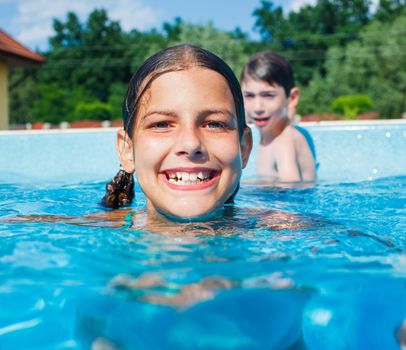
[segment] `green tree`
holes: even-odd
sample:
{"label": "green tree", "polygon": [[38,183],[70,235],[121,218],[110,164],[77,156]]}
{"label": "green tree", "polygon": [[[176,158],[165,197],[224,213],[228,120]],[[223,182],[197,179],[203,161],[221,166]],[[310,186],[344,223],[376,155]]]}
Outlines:
{"label": "green tree", "polygon": [[[127,39],[129,43],[127,50],[128,57],[130,57],[131,67],[131,72],[135,72],[138,68],[148,57],[162,49],[168,46],[168,40],[165,35],[160,32],[155,28],[148,31],[142,32],[136,30],[132,30],[127,36]],[[125,81],[127,84],[132,74],[129,74]]]}
{"label": "green tree", "polygon": [[316,4],[303,6],[297,11],[292,11],[288,14],[284,14],[281,7],[275,7],[272,1],[262,0],[261,6],[252,13],[256,19],[255,28],[260,34],[263,42],[267,44],[267,49],[275,50],[289,59],[294,69],[297,80],[302,85],[307,85],[317,70],[321,75],[325,75],[324,64],[328,48],[337,45],[343,46],[350,41],[356,39],[360,30],[370,21],[369,0],[318,0]]}
{"label": "green tree", "polygon": [[14,68],[10,70],[10,81],[9,85],[10,99],[9,105],[10,115],[10,124],[17,124],[32,123],[34,119],[32,112],[33,103],[38,99],[39,95],[37,84],[37,69],[21,68]]}
{"label": "green tree", "polygon": [[60,49],[66,47],[70,47],[79,46],[84,44],[83,35],[83,27],[78,18],[76,14],[72,12],[68,12],[66,17],[66,22],[64,23],[57,19],[54,20],[53,25],[55,35],[49,39],[49,43],[54,50]]}
{"label": "green tree", "polygon": [[110,88],[110,92],[108,102],[109,103],[111,107],[111,111],[112,119],[120,119],[122,118],[122,114],[123,102],[127,89],[127,84],[117,83],[113,83]]}
{"label": "green tree", "polygon": [[267,44],[271,44],[283,46],[283,42],[287,39],[289,39],[291,32],[288,21],[285,17],[281,6],[275,6],[272,1],[262,0],[261,3],[261,7],[254,10],[253,15],[256,19],[254,27],[260,34],[263,42]]}
{"label": "green tree", "polygon": [[66,22],[54,20],[55,35],[50,38],[51,49],[47,57],[47,64],[41,71],[41,81],[46,82],[59,81],[62,86],[69,89],[75,86],[81,86],[87,90],[89,94],[102,101],[107,101],[111,83],[123,81],[128,78],[131,72],[131,60],[128,54],[129,41],[127,37],[122,31],[118,22],[109,20],[105,10],[101,9],[92,11],[85,24],[81,24],[74,13],[68,12]]}
{"label": "green tree", "polygon": [[81,103],[94,101],[94,98],[88,95],[84,89],[80,87],[76,87],[75,89],[66,89],[60,86],[56,83],[49,84],[38,84],[39,98],[34,101],[31,112],[32,114],[32,121],[36,121],[47,122],[56,124],[62,121],[70,121],[74,119],[73,117],[77,105]]}
{"label": "green tree", "polygon": [[406,73],[404,69],[406,65],[406,56],[403,51],[406,46],[406,15],[401,14],[392,22],[382,22],[375,20],[364,29],[358,40],[351,43],[344,48],[336,47],[329,50],[325,66],[327,73],[325,77],[315,76],[315,78],[303,92],[304,97],[302,101],[305,105],[301,107],[301,111],[308,111],[308,104],[314,98],[321,96],[317,101],[320,105],[319,109],[328,109],[328,105],[336,98],[341,95],[364,94],[370,96],[373,102],[372,108],[380,113],[381,117],[390,118],[399,117],[406,109]]}
{"label": "green tree", "polygon": [[231,67],[237,75],[241,72],[244,65],[248,58],[248,54],[244,52],[244,47],[241,42],[242,39],[236,38],[230,33],[218,30],[214,27],[212,23],[208,23],[207,25],[195,25],[184,23],[180,23],[179,28],[179,32],[175,40],[168,43],[172,45],[183,43],[187,43],[197,45],[209,50],[215,53],[225,60]]}
{"label": "green tree", "polygon": [[375,14],[375,19],[376,19],[382,22],[388,22],[394,20],[392,19],[401,13],[401,12],[405,13],[406,9],[406,1],[404,0],[380,0]]}

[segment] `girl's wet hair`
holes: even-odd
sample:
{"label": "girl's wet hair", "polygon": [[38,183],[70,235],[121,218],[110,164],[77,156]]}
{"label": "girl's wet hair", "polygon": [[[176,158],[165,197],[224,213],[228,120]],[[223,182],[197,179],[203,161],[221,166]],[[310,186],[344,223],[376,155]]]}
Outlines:
{"label": "girl's wet hair", "polygon": [[[125,99],[123,105],[123,116],[124,128],[128,135],[132,138],[133,134],[134,123],[143,100],[143,96],[154,80],[163,74],[170,72],[186,70],[195,67],[199,67],[209,69],[218,73],[224,77],[228,84],[234,100],[240,138],[241,139],[246,126],[243,98],[239,82],[230,67],[219,57],[209,51],[196,46],[184,44],[166,48],[150,57],[142,64],[131,78]],[[134,194],[134,184],[133,175],[121,170],[106,187],[106,194],[102,200],[102,204],[107,207],[114,208],[131,204]],[[120,196],[126,199],[120,201]],[[230,200],[235,196],[236,190]],[[124,195],[122,191],[127,191]],[[124,181],[129,181],[128,184]]]}
{"label": "girl's wet hair", "polygon": [[274,85],[275,83],[283,88],[287,97],[289,96],[292,88],[295,87],[295,83],[294,74],[291,66],[285,58],[271,51],[264,51],[253,54],[246,64],[241,75],[241,82],[248,77],[266,82],[270,85]]}
{"label": "girl's wet hair", "polygon": [[110,208],[117,208],[126,206],[130,205],[134,197],[134,178],[132,173],[128,173],[121,169],[116,175],[111,182],[106,185],[106,193],[101,202],[103,206]]}

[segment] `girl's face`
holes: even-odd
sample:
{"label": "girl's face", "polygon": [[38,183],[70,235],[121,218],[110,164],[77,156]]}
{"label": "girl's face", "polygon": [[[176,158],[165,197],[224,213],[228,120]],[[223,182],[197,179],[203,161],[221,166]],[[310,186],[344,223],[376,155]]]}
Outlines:
{"label": "girl's face", "polygon": [[274,125],[282,119],[288,117],[288,110],[295,101],[287,97],[283,87],[276,84],[275,85],[271,85],[266,82],[261,80],[257,80],[248,76],[243,79],[242,88],[246,113],[250,119],[254,122],[256,126],[260,128],[261,132],[271,130]]}
{"label": "girl's face", "polygon": [[226,80],[219,74],[211,70],[202,68],[193,68],[186,70],[166,73],[155,79],[143,97],[142,104],[136,118],[132,141],[125,137],[123,131],[118,137],[118,146],[123,167],[128,172],[135,171],[139,183],[147,198],[147,207],[163,214],[180,218],[201,217],[212,213],[215,209],[223,207],[224,203],[231,197],[239,181],[242,168],[246,165],[251,147],[251,135],[249,129],[245,130],[243,138],[240,143],[236,113],[233,97]]}

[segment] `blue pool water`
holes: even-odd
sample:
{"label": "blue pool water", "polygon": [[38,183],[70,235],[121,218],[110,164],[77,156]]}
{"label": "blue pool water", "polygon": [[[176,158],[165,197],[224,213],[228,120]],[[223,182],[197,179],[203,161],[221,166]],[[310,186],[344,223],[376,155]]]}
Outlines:
{"label": "blue pool water", "polygon": [[[130,215],[116,227],[96,217],[102,210],[98,204],[106,180],[114,174],[118,166],[114,150],[114,132],[12,134],[0,134],[0,279],[0,349],[287,349],[400,349],[397,334],[406,317],[406,123],[385,125],[340,125],[307,127],[314,139],[319,163],[319,182],[313,187],[284,188],[267,185],[242,184],[234,207],[227,208],[225,219],[209,223],[181,224],[158,227],[150,232],[134,226]],[[39,215],[77,217],[73,222],[64,219],[41,222],[15,218]],[[143,217],[144,198],[137,186],[136,201],[132,209],[136,216]],[[244,175],[245,180],[253,177],[253,159]],[[97,214],[91,220],[82,217]]]}

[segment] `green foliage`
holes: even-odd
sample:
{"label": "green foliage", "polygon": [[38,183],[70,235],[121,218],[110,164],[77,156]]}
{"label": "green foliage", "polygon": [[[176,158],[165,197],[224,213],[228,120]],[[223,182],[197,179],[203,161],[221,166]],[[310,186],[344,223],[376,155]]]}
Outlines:
{"label": "green foliage", "polygon": [[61,120],[66,120],[69,113],[68,93],[65,89],[60,88],[56,83],[51,84],[42,84],[38,85],[39,95],[40,93],[40,98],[34,102],[32,112],[33,117],[33,121],[39,121],[44,122],[57,123]]}
{"label": "green foliage", "polygon": [[38,86],[39,98],[34,101],[32,109],[32,121],[36,121],[47,122],[56,124],[62,121],[71,121],[77,104],[93,100],[82,88],[78,87],[72,90],[65,89],[54,83],[49,84],[39,84]]}
{"label": "green foliage", "polygon": [[382,22],[388,22],[392,21],[395,17],[402,13],[402,11],[404,15],[406,12],[406,1],[404,0],[380,0],[375,14],[375,19],[376,19]]}
{"label": "green foliage", "polygon": [[193,44],[209,50],[221,57],[228,63],[237,75],[241,72],[245,63],[248,59],[248,55],[244,52],[244,48],[240,40],[232,36],[232,34],[221,31],[217,29],[210,23],[204,26],[202,25],[193,25],[182,22],[178,24],[177,35],[174,40],[168,44],[173,45],[183,43]]}
{"label": "green foliage", "polygon": [[[147,32],[141,32],[134,30],[129,33],[126,37],[129,43],[127,47],[126,51],[131,63],[131,72],[136,71],[141,64],[149,57],[160,50],[166,48],[168,45],[168,40],[165,36],[160,33],[155,29],[153,29]],[[119,81],[124,82],[127,84],[131,76],[131,73],[129,73],[126,79]]]}
{"label": "green foliage", "polygon": [[302,92],[299,110],[300,114],[315,113],[332,113],[332,102],[339,96],[364,94],[370,96],[373,102],[372,109],[384,117],[399,117],[406,109],[406,56],[403,51],[406,46],[406,0],[380,0],[376,12],[372,13],[369,0],[318,0],[312,5],[306,5],[297,10],[285,13],[271,1],[263,0],[254,12],[255,26],[262,40],[253,40],[238,28],[231,32],[222,31],[210,23],[203,25],[190,24],[177,17],[172,23],[164,23],[161,29],[123,31],[119,23],[110,19],[104,9],[95,10],[82,22],[74,12],[68,12],[64,20],[54,20],[54,34],[49,38],[50,48],[45,54],[47,62],[39,69],[15,68],[10,71],[10,113],[12,123],[43,121],[54,123],[82,118],[111,119],[122,118],[122,104],[128,83],[133,73],[147,57],[168,46],[181,43],[191,43],[211,50],[227,61],[238,77],[249,55],[261,50],[273,50],[285,56],[292,64],[297,82]]}
{"label": "green foliage", "polygon": [[37,71],[36,69],[18,68],[12,68],[10,72],[9,90],[10,96],[9,108],[10,112],[10,124],[22,124],[34,121],[32,111],[33,103],[38,100],[39,96],[36,75]]}
{"label": "green foliage", "polygon": [[68,121],[82,120],[80,119],[91,120],[101,120],[99,121],[108,120],[112,120],[112,106],[107,103],[96,101],[93,102],[81,102],[76,105],[74,112],[72,116]]}
{"label": "green foliage", "polygon": [[264,42],[270,44],[279,44],[290,34],[290,30],[288,20],[284,17],[282,7],[280,6],[275,7],[272,1],[266,1],[262,0],[261,3],[261,7],[256,9],[253,13],[254,17],[256,17],[256,21],[254,27],[260,34]]}
{"label": "green foliage", "polygon": [[280,6],[274,6],[272,1],[261,0],[261,7],[255,10],[253,14],[256,18],[255,29],[260,33],[262,40],[266,44],[264,48],[277,51],[290,60],[294,70],[299,85],[308,85],[314,74],[318,73],[324,76],[325,72],[323,65],[328,48],[336,45],[343,46],[357,38],[360,31],[370,20],[371,16],[369,10],[369,0],[319,0],[313,5],[305,5],[296,11],[292,11],[285,15]]}
{"label": "green foliage", "polygon": [[362,32],[359,39],[351,43],[344,48],[336,47],[329,49],[325,66],[327,73],[324,78],[319,78],[320,82],[316,84],[310,83],[304,92],[313,96],[321,95],[325,96],[320,101],[320,108],[326,109],[334,99],[341,95],[362,94],[370,96],[374,102],[372,108],[385,118],[399,117],[406,109],[406,73],[404,69],[406,65],[406,56],[403,51],[406,46],[406,15],[399,15],[392,23],[383,23],[375,20],[367,26]]}
{"label": "green foliage", "polygon": [[68,12],[66,22],[54,20],[55,35],[50,38],[51,49],[47,56],[47,63],[40,71],[40,80],[45,83],[57,81],[64,88],[71,89],[76,86],[81,86],[97,99],[106,102],[108,98],[111,83],[125,81],[131,74],[131,60],[128,50],[129,43],[128,36],[124,34],[118,22],[109,19],[105,10],[93,10],[89,16],[86,23],[81,23],[74,13]]}
{"label": "green foliage", "polygon": [[372,105],[372,101],[370,97],[366,95],[348,95],[346,96],[341,96],[337,98],[333,101],[331,106],[334,112],[338,113],[342,113],[346,119],[355,119],[360,114],[371,110]]}
{"label": "green foliage", "polygon": [[127,88],[128,87],[124,84],[116,83],[111,85],[108,103],[111,107],[111,115],[113,120],[116,119],[121,119],[122,115],[123,101],[126,94]]}
{"label": "green foliage", "polygon": [[325,87],[325,83],[321,76],[317,72],[307,87],[301,89],[301,93],[300,102],[298,108],[298,114],[303,115],[318,113],[330,113],[331,111],[330,107],[331,97],[330,93]]}

